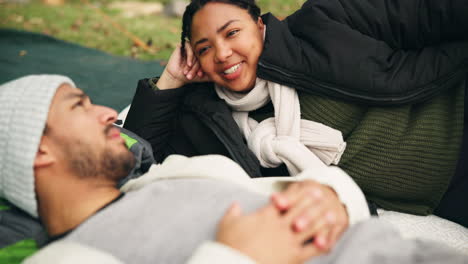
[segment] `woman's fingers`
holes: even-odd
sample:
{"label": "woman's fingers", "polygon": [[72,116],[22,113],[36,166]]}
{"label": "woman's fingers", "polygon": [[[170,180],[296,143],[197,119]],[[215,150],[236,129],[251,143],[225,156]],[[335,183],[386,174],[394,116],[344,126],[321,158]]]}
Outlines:
{"label": "woman's fingers", "polygon": [[186,42],[185,45],[186,54],[186,58],[185,62],[183,66],[183,73],[186,78],[187,79],[191,81],[198,77],[195,81],[204,81],[203,76],[204,78],[204,73],[201,68],[201,66],[190,45],[189,42]]}
{"label": "woman's fingers", "polygon": [[186,41],[184,46],[186,55],[185,61],[183,61],[183,73],[186,77],[194,64],[194,62],[196,59],[193,53],[193,51],[189,43],[189,42]]}
{"label": "woman's fingers", "polygon": [[200,68],[197,73],[197,75],[199,78],[203,78],[204,77],[204,73],[201,68]]}
{"label": "woman's fingers", "polygon": [[186,60],[186,64],[190,67],[192,67],[193,63],[195,59],[195,57],[193,53],[193,51],[189,42],[187,41],[185,42]]}
{"label": "woman's fingers", "polygon": [[192,80],[196,75],[196,74],[199,69],[199,65],[197,62],[196,64],[192,66],[189,70],[186,75],[186,77],[188,80]]}

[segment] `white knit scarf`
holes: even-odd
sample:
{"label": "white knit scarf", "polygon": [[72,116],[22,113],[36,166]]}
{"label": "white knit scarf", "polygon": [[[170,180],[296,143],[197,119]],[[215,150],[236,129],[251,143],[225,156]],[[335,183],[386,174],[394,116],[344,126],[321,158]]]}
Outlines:
{"label": "white knit scarf", "polygon": [[[218,96],[226,101],[233,111],[233,117],[247,141],[248,146],[255,154],[263,167],[276,167],[283,163],[285,163],[291,175],[295,175],[308,168],[316,168],[338,163],[346,146],[340,131],[316,122],[301,119],[299,100],[296,90],[276,83],[257,78],[255,87],[246,94],[234,92],[219,86],[215,86]],[[271,100],[274,107],[274,117],[266,119],[259,123],[248,116],[249,112],[257,109],[267,104]]]}

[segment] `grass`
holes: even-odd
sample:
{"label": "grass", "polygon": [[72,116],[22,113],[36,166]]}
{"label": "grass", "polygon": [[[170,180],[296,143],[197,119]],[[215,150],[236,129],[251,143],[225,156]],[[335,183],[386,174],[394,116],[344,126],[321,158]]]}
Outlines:
{"label": "grass", "polygon": [[[33,0],[26,4],[5,3],[5,0],[0,0],[0,27],[18,29],[47,34],[61,39],[104,51],[115,55],[130,56],[145,60],[167,60],[180,38],[181,19],[164,16],[163,14],[150,16],[141,16],[134,18],[125,17],[121,11],[109,8],[109,4],[115,0],[100,1],[96,0],[89,0],[90,4],[86,4],[84,0],[65,0],[67,4],[60,6],[50,6],[42,4],[40,0]],[[301,5],[304,0],[256,0],[262,10],[271,12],[279,17],[285,17]],[[104,18],[102,13],[145,42],[152,43],[151,47],[157,52],[151,53],[135,46],[131,40]],[[157,2],[166,3],[170,0],[138,0],[142,2]]]}

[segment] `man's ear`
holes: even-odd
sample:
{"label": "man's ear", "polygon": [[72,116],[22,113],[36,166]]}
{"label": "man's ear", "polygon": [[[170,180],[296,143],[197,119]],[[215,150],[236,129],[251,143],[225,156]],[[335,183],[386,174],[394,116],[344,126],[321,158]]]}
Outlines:
{"label": "man's ear", "polygon": [[48,140],[43,136],[40,143],[36,156],[34,163],[34,168],[37,168],[49,166],[55,162],[56,160],[53,154],[52,153],[50,148],[48,144]]}

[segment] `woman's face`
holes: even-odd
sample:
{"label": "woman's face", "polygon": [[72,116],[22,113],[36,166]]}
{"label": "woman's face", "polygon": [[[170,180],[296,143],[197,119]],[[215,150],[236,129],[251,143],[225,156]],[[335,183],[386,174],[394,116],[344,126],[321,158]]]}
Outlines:
{"label": "woman's face", "polygon": [[191,44],[193,50],[198,59],[205,74],[214,82],[233,91],[241,92],[251,90],[255,84],[257,64],[263,48],[263,35],[264,25],[260,18],[254,22],[248,11],[233,5],[222,3],[212,2],[207,4],[195,14],[192,21]]}

